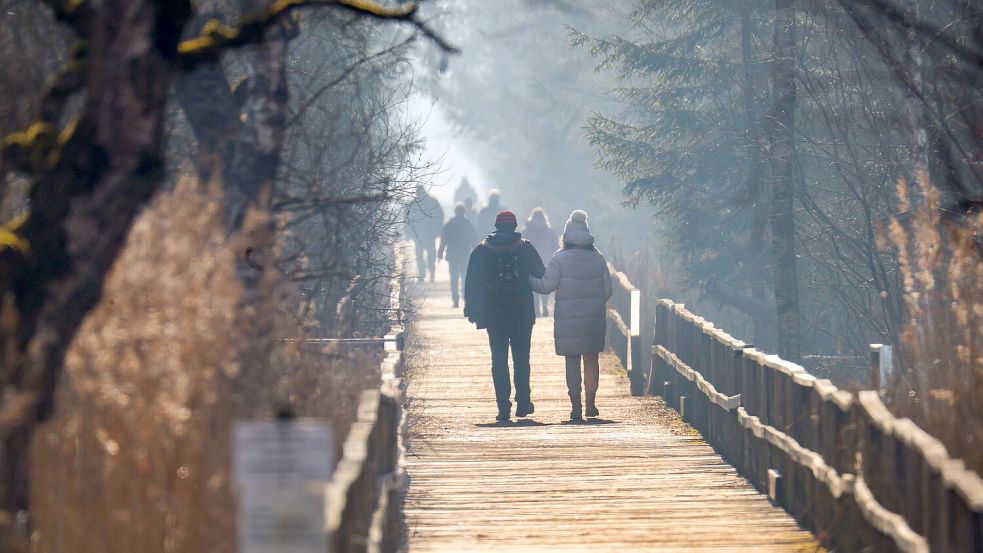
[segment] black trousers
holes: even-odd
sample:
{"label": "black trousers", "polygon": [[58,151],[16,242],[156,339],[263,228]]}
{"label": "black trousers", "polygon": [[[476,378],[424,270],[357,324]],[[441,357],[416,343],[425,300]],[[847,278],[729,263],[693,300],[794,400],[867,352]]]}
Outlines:
{"label": "black trousers", "polygon": [[522,324],[514,326],[491,327],[487,328],[492,356],[492,374],[497,404],[500,411],[511,410],[510,398],[511,394],[508,359],[511,346],[513,366],[513,377],[515,389],[515,400],[520,406],[530,402],[530,355],[532,324]]}

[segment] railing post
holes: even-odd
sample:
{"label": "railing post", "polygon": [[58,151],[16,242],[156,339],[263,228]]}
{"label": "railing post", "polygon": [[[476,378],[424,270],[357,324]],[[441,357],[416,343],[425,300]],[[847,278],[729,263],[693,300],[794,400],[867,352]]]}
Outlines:
{"label": "railing post", "polygon": [[627,361],[630,378],[632,395],[639,396],[644,394],[647,381],[642,361],[641,328],[641,295],[639,289],[630,289],[630,298],[629,331]]}
{"label": "railing post", "polygon": [[893,373],[893,349],[891,345],[874,344],[870,344],[870,357],[871,363],[869,373],[869,384],[871,389],[876,390],[884,390],[889,383]]}

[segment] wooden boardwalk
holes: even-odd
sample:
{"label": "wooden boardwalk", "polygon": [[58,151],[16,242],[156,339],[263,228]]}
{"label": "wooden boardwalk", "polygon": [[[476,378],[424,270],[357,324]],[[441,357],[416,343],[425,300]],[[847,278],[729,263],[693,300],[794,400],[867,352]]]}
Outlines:
{"label": "wooden boardwalk", "polygon": [[529,551],[756,551],[806,552],[818,550],[813,537],[756,491],[656,397],[630,398],[627,379],[605,355],[598,402],[601,418],[590,423],[570,424],[562,359],[552,352],[552,319],[539,320],[534,329],[532,359],[532,394],[537,413],[528,418],[497,424],[486,332],[475,330],[450,303],[448,281],[428,285],[409,354],[407,467],[409,482],[405,508],[410,552]]}

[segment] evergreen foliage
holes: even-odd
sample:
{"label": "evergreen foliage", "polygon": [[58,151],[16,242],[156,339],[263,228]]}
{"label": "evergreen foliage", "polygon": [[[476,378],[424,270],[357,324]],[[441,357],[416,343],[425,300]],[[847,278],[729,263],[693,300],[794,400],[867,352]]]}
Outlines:
{"label": "evergreen foliage", "polygon": [[[773,191],[787,185],[794,193],[796,256],[800,281],[804,353],[851,357],[862,367],[868,342],[899,343],[899,325],[904,321],[903,290],[893,258],[873,246],[883,224],[893,212],[893,183],[903,175],[916,182],[921,171],[940,181],[954,213],[979,200],[978,158],[981,151],[977,120],[982,63],[972,54],[979,45],[980,8],[962,1],[891,3],[902,7],[894,15],[879,1],[798,3],[795,9],[795,164],[797,177],[792,182],[774,181],[768,135],[776,104],[769,75],[775,56],[770,38],[776,17],[772,3],[704,0],[636,0],[624,24],[629,30],[613,37],[574,32],[573,43],[595,58],[599,72],[613,72],[620,84],[612,91],[623,107],[590,118],[587,132],[599,165],[619,178],[626,203],[655,205],[670,237],[670,250],[683,259],[689,286],[699,288],[707,299],[735,308],[740,317],[760,318],[754,307],[773,301],[772,272],[764,217],[770,212]],[[765,347],[771,340],[755,332],[754,343]]]}
{"label": "evergreen foliage", "polygon": [[614,92],[627,108],[617,115],[596,114],[588,120],[587,138],[597,151],[597,165],[614,173],[624,185],[625,200],[634,206],[644,201],[658,207],[673,251],[682,254],[690,285],[705,287],[712,283],[746,288],[760,254],[749,250],[752,216],[758,192],[749,188],[755,172],[762,171],[754,151],[758,147],[746,122],[760,118],[760,106],[767,97],[766,49],[760,38],[767,9],[757,3],[753,14],[750,104],[755,111],[747,114],[740,81],[743,68],[741,45],[741,3],[729,1],[644,1],[639,1],[629,15],[634,35],[599,38],[575,32],[572,41],[598,59],[598,70],[615,71],[621,85]]}

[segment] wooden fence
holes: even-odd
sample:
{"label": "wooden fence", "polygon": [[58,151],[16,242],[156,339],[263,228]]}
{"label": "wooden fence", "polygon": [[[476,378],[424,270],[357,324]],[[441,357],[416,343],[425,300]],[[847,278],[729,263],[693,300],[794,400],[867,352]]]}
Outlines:
{"label": "wooden fence", "polygon": [[629,374],[633,396],[644,392],[644,375],[647,371],[641,338],[641,294],[624,273],[617,271],[609,264],[612,283],[612,295],[607,312],[607,343],[619,358]]}
{"label": "wooden fence", "polygon": [[397,551],[403,535],[400,511],[400,500],[403,483],[400,430],[401,411],[399,374],[402,367],[402,351],[392,348],[383,364],[383,383],[380,389],[363,391],[358,409],[357,420],[352,426],[343,447],[343,456],[336,469],[329,487],[327,525],[331,553],[380,552]]}
{"label": "wooden fence", "polygon": [[385,355],[381,365],[381,388],[363,391],[355,420],[343,445],[343,456],[336,469],[328,490],[326,524],[330,553],[385,553],[397,551],[403,542],[402,497],[404,483],[401,381],[404,365],[403,351],[406,345],[406,336],[402,323],[410,305],[406,287],[407,259],[405,245],[397,244],[395,251],[396,278],[392,282],[392,306],[398,322],[385,337],[375,341],[383,344]]}
{"label": "wooden fence", "polygon": [[[659,394],[705,437],[708,442],[762,492],[767,494],[826,544],[842,551],[983,552],[983,480],[958,460],[949,457],[944,446],[908,419],[893,417],[876,391],[850,392],[836,388],[829,380],[815,378],[799,366],[755,349],[670,300],[658,300],[654,315],[644,310],[638,289],[621,273],[612,268],[613,295],[608,312],[608,343],[630,373],[633,394]],[[641,339],[635,322],[655,319],[650,363],[640,364]],[[877,347],[872,349],[872,372],[883,372]]]}
{"label": "wooden fence", "polygon": [[652,363],[645,377],[646,391],[663,396],[729,463],[827,544],[841,551],[983,552],[983,480],[960,461],[949,458],[944,446],[905,418],[895,418],[873,390],[852,394],[806,372],[802,367],[758,351],[669,300],[660,300],[656,308]]}

